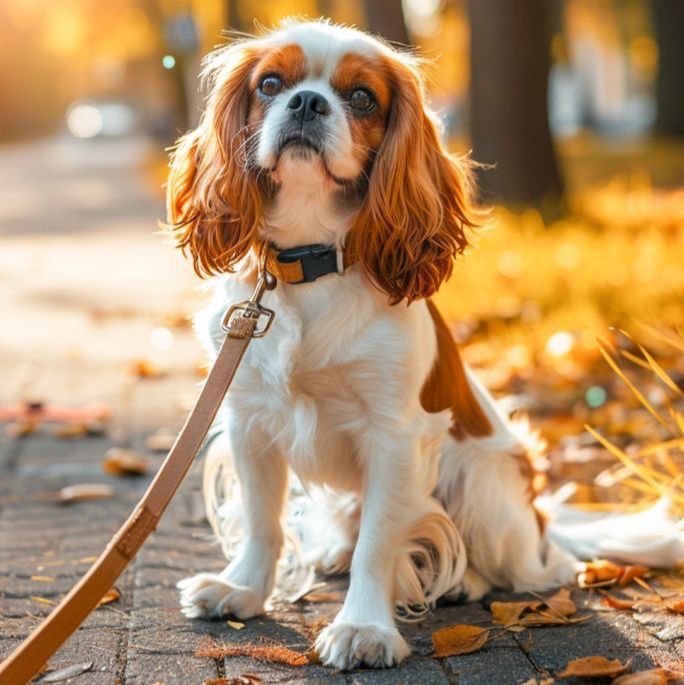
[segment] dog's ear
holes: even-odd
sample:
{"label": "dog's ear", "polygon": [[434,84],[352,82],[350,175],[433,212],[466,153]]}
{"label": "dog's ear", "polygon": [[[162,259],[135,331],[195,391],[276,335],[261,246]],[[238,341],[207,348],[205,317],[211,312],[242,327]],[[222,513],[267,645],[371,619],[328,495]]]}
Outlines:
{"label": "dog's ear", "polygon": [[167,221],[179,247],[192,256],[196,272],[200,275],[208,275],[231,270],[249,251],[254,241],[261,214],[260,195],[253,176],[248,170],[247,151],[249,128],[247,121],[250,100],[249,77],[258,59],[257,52],[246,42],[222,49],[209,58],[204,73],[210,88],[206,109],[197,128],[180,138],[172,153],[167,189]]}
{"label": "dog's ear", "polygon": [[422,83],[417,67],[396,58],[385,57],[387,77],[392,86],[392,102],[385,135],[371,169],[367,198],[348,237],[347,245],[371,280],[390,297],[390,303],[395,304],[405,299],[409,302],[433,295],[444,280],[450,276],[454,257],[463,251],[468,244],[466,230],[477,223],[476,214],[470,202],[469,161],[451,156],[442,146],[433,117],[425,105]]}

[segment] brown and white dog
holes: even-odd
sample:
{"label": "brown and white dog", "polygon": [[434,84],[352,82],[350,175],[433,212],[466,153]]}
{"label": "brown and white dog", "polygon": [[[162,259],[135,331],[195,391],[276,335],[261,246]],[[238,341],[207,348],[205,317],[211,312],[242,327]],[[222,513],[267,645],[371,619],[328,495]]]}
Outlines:
{"label": "brown and white dog", "polygon": [[[480,220],[470,201],[468,162],[451,156],[441,144],[435,119],[427,107],[417,59],[361,32],[322,22],[286,22],[280,29],[221,48],[207,59],[205,74],[211,90],[200,125],[181,139],[174,153],[168,189],[169,216],[180,245],[191,254],[199,274],[218,274],[215,300],[196,322],[201,334],[214,350],[224,335],[219,324],[229,304],[249,297],[254,286],[254,254],[265,243],[274,249],[269,264],[280,278],[276,289],[265,295],[264,304],[277,312],[268,336],[251,345],[227,399],[223,419],[230,460],[239,478],[244,506],[244,537],[237,552],[221,574],[203,573],[180,582],[183,612],[189,617],[233,615],[245,619],[260,613],[274,588],[275,569],[283,546],[282,520],[290,468],[308,489],[318,489],[318,567],[325,572],[351,571],[350,587],[341,611],[315,643],[322,662],[345,670],[363,664],[382,668],[400,662],[410,651],[395,624],[395,615],[413,615],[445,596],[478,598],[493,586],[518,590],[543,590],[569,581],[576,561],[545,538],[531,503],[530,472],[524,441],[461,361],[451,336],[430,298],[450,275],[454,258],[466,248],[469,230]],[[215,518],[215,454],[205,481],[211,518]]]}

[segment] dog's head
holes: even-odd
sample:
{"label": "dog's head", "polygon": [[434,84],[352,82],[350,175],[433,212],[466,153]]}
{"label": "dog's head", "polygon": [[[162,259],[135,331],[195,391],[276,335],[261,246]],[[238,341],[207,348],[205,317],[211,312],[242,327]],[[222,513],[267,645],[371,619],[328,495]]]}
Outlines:
{"label": "dog's head", "polygon": [[[450,156],[440,143],[434,118],[427,107],[417,60],[361,32],[325,22],[287,23],[279,30],[221,48],[208,57],[204,72],[211,90],[200,126],[181,138],[174,152],[168,186],[168,213],[181,247],[190,251],[200,275],[233,270],[264,235],[269,209],[292,185],[305,182],[333,200],[327,207],[344,207],[348,218],[343,234],[335,236],[375,285],[387,293],[392,303],[431,296],[451,273],[453,257],[466,247],[466,229],[473,224],[466,162]],[[308,242],[321,242],[314,226]]]}

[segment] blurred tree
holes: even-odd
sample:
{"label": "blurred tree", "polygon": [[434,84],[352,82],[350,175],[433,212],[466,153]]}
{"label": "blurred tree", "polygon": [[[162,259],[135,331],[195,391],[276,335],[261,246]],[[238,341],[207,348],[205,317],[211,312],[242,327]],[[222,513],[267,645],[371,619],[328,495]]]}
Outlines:
{"label": "blurred tree", "polygon": [[658,132],[667,135],[684,137],[684,2],[680,0],[655,0],[651,3],[659,53],[658,70],[656,84],[657,117],[656,126]]}
{"label": "blurred tree", "polygon": [[240,14],[238,0],[226,0],[226,21],[225,25],[228,29],[236,31],[244,31],[245,29]]}
{"label": "blurred tree", "polygon": [[514,204],[535,204],[551,212],[557,211],[563,195],[563,186],[549,128],[547,99],[550,62],[550,37],[551,3],[547,0],[528,0],[521,2],[494,0],[467,0],[471,33],[470,48],[471,63],[470,92],[471,131],[474,157],[476,161],[497,166],[480,171],[480,186],[486,199],[497,199]]}
{"label": "blurred tree", "polygon": [[364,0],[364,7],[366,19],[366,27],[370,32],[381,35],[390,41],[406,45],[410,44],[403,11],[402,0]]}

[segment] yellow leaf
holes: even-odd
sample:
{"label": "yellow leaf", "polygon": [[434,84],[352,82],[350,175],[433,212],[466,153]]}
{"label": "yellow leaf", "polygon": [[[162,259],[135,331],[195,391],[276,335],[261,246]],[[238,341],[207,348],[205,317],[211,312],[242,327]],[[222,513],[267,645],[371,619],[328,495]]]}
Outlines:
{"label": "yellow leaf", "polygon": [[669,598],[664,601],[669,611],[678,614],[684,614],[684,599],[680,597],[676,597],[672,598]]}
{"label": "yellow leaf", "polygon": [[461,624],[444,628],[433,632],[432,637],[434,648],[434,656],[438,658],[471,653],[479,650],[485,645],[489,637],[489,630],[475,626]]}
{"label": "yellow leaf", "polygon": [[664,669],[651,669],[651,670],[630,674],[626,674],[619,677],[613,681],[612,685],[664,685],[669,682],[669,673]]}
{"label": "yellow leaf", "polygon": [[227,623],[228,626],[236,630],[240,630],[244,628],[245,624],[241,622],[230,620],[228,620]]}
{"label": "yellow leaf", "polygon": [[567,588],[563,588],[550,598],[546,599],[545,602],[551,611],[563,617],[567,617],[575,614],[577,610],[575,605],[571,599],[569,590]]}
{"label": "yellow leaf", "polygon": [[521,616],[527,610],[533,611],[542,606],[542,602],[538,601],[526,602],[500,602],[496,601],[491,603],[490,608],[493,620],[501,625],[508,626],[518,623]]}
{"label": "yellow leaf", "polygon": [[56,579],[55,578],[54,576],[32,575],[29,579],[36,582],[52,582]]}
{"label": "yellow leaf", "polygon": [[634,606],[634,601],[625,599],[619,598],[605,591],[602,591],[604,598],[605,603],[609,606],[615,609],[620,610],[631,610]]}
{"label": "yellow leaf", "polygon": [[609,660],[601,656],[590,656],[570,661],[563,671],[557,674],[559,678],[580,677],[610,677],[622,674],[628,667],[628,665],[624,665],[618,660]]}
{"label": "yellow leaf", "polygon": [[121,596],[120,591],[116,587],[112,587],[100,600],[97,606],[98,607],[104,606],[110,604],[119,600]]}

